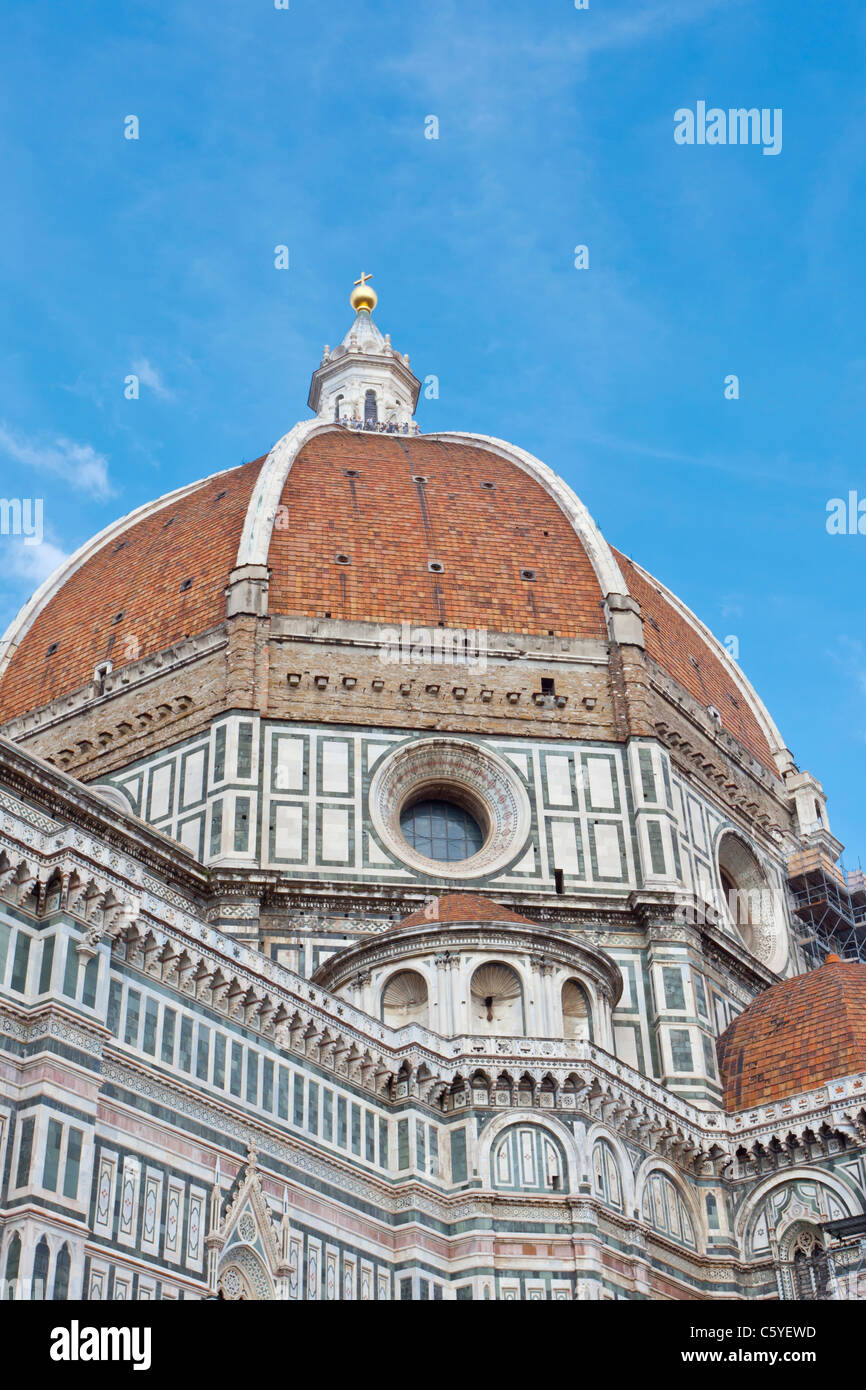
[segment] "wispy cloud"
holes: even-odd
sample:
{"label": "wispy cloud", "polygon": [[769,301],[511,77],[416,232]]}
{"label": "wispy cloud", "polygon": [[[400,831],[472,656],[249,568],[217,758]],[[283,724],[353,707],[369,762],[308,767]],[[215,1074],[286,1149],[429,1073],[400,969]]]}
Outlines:
{"label": "wispy cloud", "polygon": [[132,364],[133,371],[139,378],[142,385],[153,392],[158,398],[165,400],[174,400],[174,392],[166,386],[159,371],[147,358],[142,356],[136,359]]}
{"label": "wispy cloud", "polygon": [[527,33],[522,17],[498,14],[492,27],[489,14],[479,13],[473,20],[456,0],[437,5],[435,32],[422,19],[417,26],[417,43],[401,53],[381,59],[383,67],[428,87],[432,93],[459,93],[466,104],[485,109],[485,123],[495,123],[495,111],[504,109],[501,69],[510,68],[509,99],[513,99],[515,82],[537,95],[537,65],[543,66],[545,79],[570,83],[588,77],[588,60],[597,55],[664,40],[672,30],[699,25],[730,9],[741,0],[652,0],[636,9],[629,1],[618,8],[595,9],[582,13],[570,12],[570,28],[562,21],[549,25],[540,37]]}
{"label": "wispy cloud", "polygon": [[721,600],[720,607],[720,614],[723,619],[743,617],[744,609],[742,596],[724,595]]}
{"label": "wispy cloud", "polygon": [[57,438],[49,443],[43,442],[17,435],[4,424],[0,422],[0,451],[17,463],[36,471],[63,477],[71,487],[101,499],[115,495],[109,480],[108,459],[88,444],[79,444],[63,438]]}
{"label": "wispy cloud", "polygon": [[23,536],[9,535],[0,537],[0,560],[7,578],[12,577],[29,583],[35,588],[51,575],[68,556],[62,548],[50,541],[44,539],[37,545],[26,544]]}
{"label": "wispy cloud", "polygon": [[762,456],[749,452],[736,455],[706,453],[697,455],[655,446],[601,432],[587,432],[577,436],[582,443],[623,454],[650,458],[685,467],[711,470],[756,481],[784,483],[788,487],[812,488],[819,465],[814,459],[798,461],[786,455]]}

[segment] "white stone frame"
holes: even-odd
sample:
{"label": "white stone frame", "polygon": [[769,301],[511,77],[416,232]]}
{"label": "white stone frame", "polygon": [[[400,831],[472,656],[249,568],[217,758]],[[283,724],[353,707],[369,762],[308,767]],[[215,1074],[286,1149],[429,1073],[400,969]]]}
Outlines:
{"label": "white stone frame", "polygon": [[506,1129],[513,1127],[529,1128],[534,1125],[546,1130],[555,1138],[562,1148],[565,1156],[569,1186],[568,1195],[576,1196],[579,1191],[579,1153],[574,1134],[564,1123],[552,1116],[534,1109],[523,1112],[511,1109],[494,1119],[485,1127],[477,1141],[477,1170],[482,1182],[482,1189],[502,1196],[501,1191],[489,1185],[492,1150],[495,1142]]}
{"label": "white stone frame", "polygon": [[571,523],[594,569],[603,597],[613,594],[627,596],[629,591],[616,559],[588,510],[569,486],[551,468],[529,452],[500,438],[467,432],[438,432],[424,436],[425,439],[483,449],[513,464],[533,478],[556,503]]}
{"label": "white stone frame", "polygon": [[[857,1209],[855,1192],[838,1177],[827,1170],[800,1165],[769,1175],[750,1192],[734,1219],[734,1234],[742,1253],[746,1255],[745,1246],[753,1216],[757,1215],[758,1207],[774,1188],[803,1180],[826,1186],[847,1207],[849,1216],[862,1215],[862,1209]],[[866,1207],[866,1194],[861,1195]]]}
{"label": "white stone frame", "polygon": [[236,558],[236,569],[249,565],[267,567],[272,533],[283,489],[294,462],[305,445],[318,435],[331,432],[344,433],[343,427],[317,419],[310,419],[299,422],[276,443],[265,460],[250,498]]}
{"label": "white stone frame", "polygon": [[[719,828],[711,848],[711,856],[724,919],[752,955],[776,974],[781,974],[787,965],[791,950],[789,923],[785,912],[781,905],[782,892],[769,866],[766,855],[737,827],[728,822]],[[772,920],[759,924],[769,932],[770,949],[764,952],[750,945],[743,929],[731,916],[721,878],[720,850],[725,838],[734,838],[755,863],[764,883],[755,889],[743,888],[742,892],[758,891],[769,894],[772,907]]]}
{"label": "white stone frame", "polygon": [[[442,735],[404,743],[378,760],[369,789],[368,802],[373,826],[386,850],[412,869],[429,877],[461,880],[488,877],[506,866],[524,851],[531,828],[531,808],[528,795],[516,771],[497,753],[472,740]],[[468,801],[470,809],[477,807],[477,817],[487,819],[485,839],[481,849],[469,859],[451,862],[434,860],[416,852],[401,835],[400,816],[406,804],[426,789],[447,795],[452,788],[456,800]]]}
{"label": "white stone frame", "polygon": [[[651,1154],[645,1159],[636,1176],[634,1188],[635,1210],[638,1220],[642,1220],[641,1214],[646,1186],[652,1176],[659,1171],[671,1180],[691,1217],[695,1234],[696,1250],[699,1255],[705,1253],[708,1242],[708,1229],[703,1203],[698,1201],[695,1193],[687,1184],[682,1173],[665,1160]],[[688,1248],[684,1241],[684,1248]]]}

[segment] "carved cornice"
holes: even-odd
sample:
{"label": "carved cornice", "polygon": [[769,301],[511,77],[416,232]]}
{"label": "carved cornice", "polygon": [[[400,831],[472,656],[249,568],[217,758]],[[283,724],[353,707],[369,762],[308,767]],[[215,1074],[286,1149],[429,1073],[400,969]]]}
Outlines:
{"label": "carved cornice", "polygon": [[222,649],[227,643],[226,627],[222,625],[194,638],[188,638],[173,646],[112,671],[104,679],[102,693],[94,680],[47,704],[9,721],[1,727],[4,738],[18,740],[63,724],[80,713],[104,709],[119,697],[142,689],[150,684]]}

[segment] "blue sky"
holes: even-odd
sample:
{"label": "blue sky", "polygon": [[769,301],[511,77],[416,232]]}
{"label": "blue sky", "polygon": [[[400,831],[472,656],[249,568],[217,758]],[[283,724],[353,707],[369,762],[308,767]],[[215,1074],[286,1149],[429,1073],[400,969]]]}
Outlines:
{"label": "blue sky", "polygon": [[[503,436],[538,454],[574,486],[609,538],[678,592],[719,636],[737,636],[741,659],[800,764],[822,779],[849,867],[866,853],[866,637],[863,594],[866,536],[826,534],[827,500],[866,488],[863,446],[866,364],[863,262],[866,18],[862,5],[742,0],[598,0],[579,12],[570,0],[445,0],[413,6],[402,0],[293,0],[287,12],[264,0],[162,0],[46,6],[6,1],[0,94],[0,166],[5,206],[0,237],[0,496],[44,497],[46,539],[40,548],[0,536],[0,628],[59,559],[116,516],[180,484],[263,453],[300,417],[323,342],[338,342],[351,319],[346,294],[363,265],[381,295],[377,319],[420,374],[440,377],[440,397],[419,407],[422,429],[469,429]],[[707,105],[783,109],[783,150],[774,158],[751,146],[678,146],[673,139],[675,109]],[[124,399],[124,376],[139,372],[140,400]],[[275,245],[290,246],[290,270],[274,269]],[[140,140],[123,139],[124,117],[139,117]],[[589,270],[574,269],[574,245],[589,246]],[[724,399],[724,378],[739,376],[740,400]],[[439,140],[424,139],[426,116],[439,117]]]}

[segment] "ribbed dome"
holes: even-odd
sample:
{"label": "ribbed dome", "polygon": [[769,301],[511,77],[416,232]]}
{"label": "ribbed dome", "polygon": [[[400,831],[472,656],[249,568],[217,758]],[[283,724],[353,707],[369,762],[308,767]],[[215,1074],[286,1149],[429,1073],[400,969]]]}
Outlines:
{"label": "ribbed dome", "polygon": [[[269,613],[399,624],[403,620],[429,625],[606,639],[602,597],[593,567],[570,523],[553,498],[522,470],[491,452],[418,438],[391,438],[336,429],[310,441],[296,458],[280,497],[269,553]],[[98,664],[110,659],[115,670],[217,626],[225,617],[225,590],[235,563],[248,506],[264,460],[260,459],[159,501],[108,530],[65,575],[23,631],[0,680],[0,723],[42,706],[89,683]]]}
{"label": "ribbed dome", "polygon": [[225,587],[234,562],[249,502],[263,459],[258,459],[150,504],[96,537],[77,563],[66,565],[52,579],[59,581],[25,627],[0,680],[0,721],[4,722],[75,691],[92,680],[97,664],[110,660],[115,670],[212,629],[225,620]]}
{"label": "ribbed dome", "polygon": [[251,564],[269,572],[268,616],[351,621],[396,626],[401,623],[557,638],[608,640],[599,572],[607,565],[607,583],[642,605],[647,655],[704,707],[714,703],[723,725],[772,773],[779,775],[756,698],[744,686],[731,661],[687,610],[633,563],[609,549],[578,502],[547,468],[504,444],[475,437],[368,434],[310,421],[297,453],[282,475],[278,474],[283,440],[268,456],[172,493],[109,527],[52,576],[9,629],[0,669],[0,724],[8,722],[86,687],[100,664],[110,661],[114,672],[224,624],[229,578]]}
{"label": "ribbed dome", "polygon": [[[431,440],[335,431],[315,438],[301,451],[288,476],[279,502],[285,508],[286,526],[274,528],[268,559],[271,570],[270,612],[393,623],[407,620],[433,627],[486,628],[496,631],[606,639],[601,590],[591,563],[567,517],[547,491],[515,465],[482,448]],[[348,563],[335,563],[336,554],[346,555]]]}
{"label": "ribbed dome", "polygon": [[718,1040],[718,1056],[727,1111],[735,1111],[781,1099],[818,1086],[823,1082],[866,1070],[866,964],[841,960],[832,954],[822,967],[771,986],[738,1016]]}

